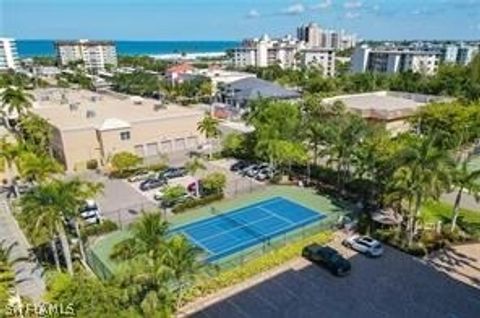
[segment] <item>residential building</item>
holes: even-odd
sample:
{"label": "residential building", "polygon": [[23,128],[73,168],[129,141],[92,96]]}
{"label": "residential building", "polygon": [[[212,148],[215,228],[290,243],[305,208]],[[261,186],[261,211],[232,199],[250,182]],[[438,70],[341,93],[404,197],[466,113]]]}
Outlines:
{"label": "residential building", "polygon": [[57,58],[59,65],[66,66],[71,62],[82,61],[87,70],[93,73],[97,73],[105,70],[107,65],[117,66],[117,56],[115,42],[111,41],[101,41],[79,40],[77,41],[57,41],[55,44],[57,54]]}
{"label": "residential building", "polygon": [[238,109],[244,109],[249,102],[259,98],[263,98],[285,100],[294,100],[300,98],[301,96],[298,92],[284,88],[278,84],[260,79],[251,77],[235,81],[221,86],[217,95],[217,101],[223,103],[230,107]]}
{"label": "residential building", "polygon": [[36,100],[32,111],[48,121],[53,129],[53,133],[51,145],[55,155],[66,167],[70,171],[85,169],[88,160],[95,160],[101,165],[106,165],[111,157],[116,153],[123,151],[135,153],[141,157],[148,159],[175,152],[180,152],[195,148],[203,143],[204,138],[197,130],[197,123],[204,117],[204,111],[193,107],[186,107],[170,104],[164,104],[156,100],[131,97],[122,94],[112,93],[99,94],[84,90],[56,89],[39,89],[34,92]]}
{"label": "residential building", "polygon": [[327,48],[337,50],[343,50],[354,47],[356,46],[357,40],[355,35],[346,33],[344,30],[340,30],[340,31],[328,29],[323,29],[313,22],[306,25],[303,25],[297,28],[297,36],[298,40],[305,42],[308,47],[315,48]]}
{"label": "residential building", "polygon": [[333,49],[319,48],[311,48],[302,51],[302,64],[306,66],[314,66],[320,69],[324,76],[331,77],[335,75],[335,52]]}
{"label": "residential building", "polygon": [[215,94],[220,86],[248,78],[256,78],[256,75],[252,73],[227,70],[213,66],[206,69],[197,69],[193,71],[193,74],[205,77],[210,79],[212,84],[212,93]]}
{"label": "residential building", "polygon": [[185,62],[183,63],[177,64],[170,67],[165,71],[165,76],[166,80],[173,84],[180,82],[181,82],[182,75],[188,74],[192,74],[194,70],[194,67],[190,64]]}
{"label": "residential building", "polygon": [[336,101],[341,101],[347,109],[358,114],[369,121],[382,124],[394,135],[407,131],[411,128],[409,124],[408,119],[421,107],[432,102],[443,102],[450,101],[451,98],[429,95],[402,92],[382,91],[358,94],[344,95],[324,99],[321,101],[327,104],[332,104]]}
{"label": "residential building", "polygon": [[458,48],[458,53],[456,63],[462,65],[468,65],[479,52],[479,47],[477,46],[460,45]]}
{"label": "residential building", "polygon": [[394,73],[410,71],[431,75],[436,74],[440,62],[441,52],[435,51],[414,50],[407,48],[372,48],[364,45],[357,47],[352,57],[352,63],[351,70],[355,73],[359,73],[369,71],[383,73]]}
{"label": "residential building", "polygon": [[16,70],[19,66],[19,60],[15,40],[11,38],[0,38],[0,71],[5,71],[11,69]]}
{"label": "residential building", "polygon": [[270,39],[268,35],[264,35],[259,39],[252,39],[244,40],[241,46],[233,50],[233,63],[235,67],[240,68],[249,66],[264,67],[277,64],[283,68],[295,68],[298,63],[298,53],[305,48],[305,44],[289,36],[279,39]]}

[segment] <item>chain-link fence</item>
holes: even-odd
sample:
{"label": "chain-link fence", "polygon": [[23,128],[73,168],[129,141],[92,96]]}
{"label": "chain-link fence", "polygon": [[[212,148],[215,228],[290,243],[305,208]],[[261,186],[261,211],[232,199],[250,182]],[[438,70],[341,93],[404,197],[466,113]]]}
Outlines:
{"label": "chain-link fence", "polygon": [[159,213],[163,211],[155,203],[151,202],[143,202],[141,203],[122,207],[118,209],[108,210],[103,210],[102,213],[104,217],[116,223],[122,229],[126,228],[141,216],[142,213],[147,211],[150,212],[154,211]]}
{"label": "chain-link fence", "polygon": [[328,229],[332,229],[336,222],[336,216],[331,216],[313,223],[265,240],[260,244],[233,255],[233,256],[222,259],[215,263],[213,267],[214,271],[212,274],[220,270],[226,270],[240,266],[249,261],[264,255],[274,250],[295,242],[297,242],[315,234]]}
{"label": "chain-link fence", "polygon": [[90,268],[100,279],[105,279],[103,280],[109,279],[113,277],[113,273],[112,272],[89,247],[86,250],[86,259],[87,263]]}

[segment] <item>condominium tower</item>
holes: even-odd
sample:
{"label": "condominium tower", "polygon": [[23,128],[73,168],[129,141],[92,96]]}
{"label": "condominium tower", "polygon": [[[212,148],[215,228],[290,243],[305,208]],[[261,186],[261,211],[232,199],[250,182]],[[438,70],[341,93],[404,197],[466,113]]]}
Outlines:
{"label": "condominium tower", "polygon": [[57,58],[59,65],[67,65],[71,62],[82,61],[86,69],[93,73],[105,70],[106,65],[117,66],[117,57],[115,43],[112,41],[99,41],[79,40],[77,41],[58,41],[55,43],[57,54]]}
{"label": "condominium tower", "polygon": [[11,69],[16,69],[19,64],[19,60],[15,42],[15,40],[10,38],[0,38],[0,71],[5,71]]}
{"label": "condominium tower", "polygon": [[437,72],[441,56],[441,52],[437,51],[415,50],[407,48],[372,48],[365,45],[357,47],[352,57],[352,63],[351,70],[355,73],[360,73],[368,71],[383,73],[396,73],[409,71],[432,75]]}
{"label": "condominium tower", "polygon": [[301,41],[305,42],[309,47],[316,48],[331,48],[337,50],[342,50],[354,47],[356,46],[356,36],[352,34],[348,34],[343,30],[340,31],[320,28],[316,23],[310,23],[307,25],[303,25],[297,28],[297,38]]}

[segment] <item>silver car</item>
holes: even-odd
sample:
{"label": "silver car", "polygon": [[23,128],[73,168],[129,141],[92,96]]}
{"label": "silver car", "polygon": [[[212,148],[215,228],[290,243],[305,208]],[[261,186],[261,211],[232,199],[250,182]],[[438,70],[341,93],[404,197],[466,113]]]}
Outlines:
{"label": "silver car", "polygon": [[383,253],[383,248],[380,242],[368,236],[354,235],[343,240],[342,244],[347,247],[371,257],[380,257]]}

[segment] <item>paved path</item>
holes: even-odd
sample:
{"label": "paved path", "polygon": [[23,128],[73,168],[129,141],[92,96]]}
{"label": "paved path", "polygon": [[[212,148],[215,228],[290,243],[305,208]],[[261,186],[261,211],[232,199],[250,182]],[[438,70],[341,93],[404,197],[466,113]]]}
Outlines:
{"label": "paved path", "polygon": [[[467,209],[480,212],[480,202],[477,202],[473,196],[467,193],[463,193],[462,196],[461,207]],[[455,201],[457,193],[456,192],[452,192],[450,193],[446,193],[441,196],[441,200],[452,205],[456,202]]]}
{"label": "paved path", "polygon": [[[28,258],[28,250],[30,246],[23,233],[16,222],[6,202],[2,200],[0,203],[0,242],[4,242],[5,246],[10,246],[14,243],[10,256],[11,260],[22,258]],[[40,301],[45,290],[45,284],[42,277],[43,270],[38,263],[30,261],[22,261],[14,264],[14,269],[16,273],[17,290],[20,295],[31,299],[35,302]]]}

